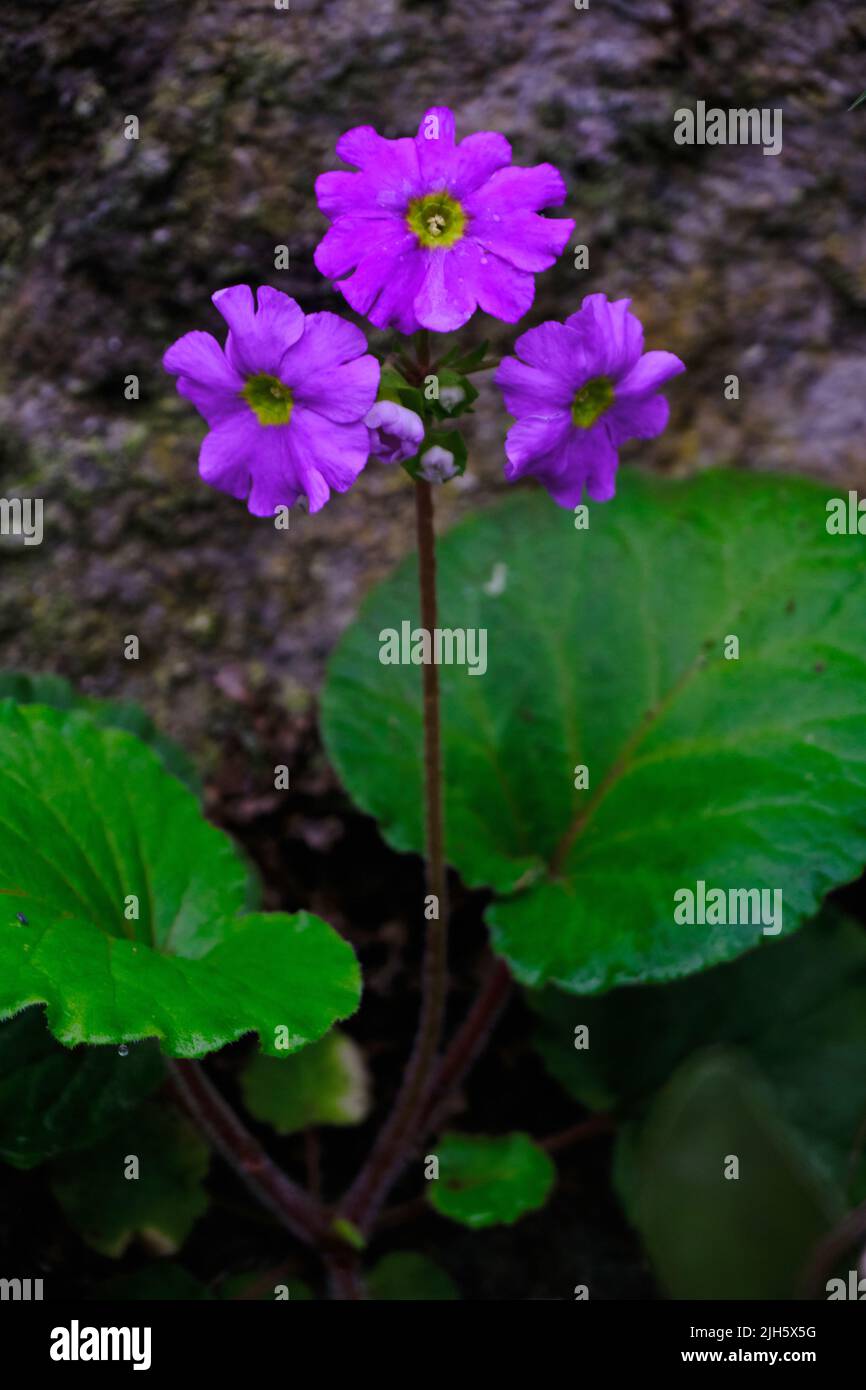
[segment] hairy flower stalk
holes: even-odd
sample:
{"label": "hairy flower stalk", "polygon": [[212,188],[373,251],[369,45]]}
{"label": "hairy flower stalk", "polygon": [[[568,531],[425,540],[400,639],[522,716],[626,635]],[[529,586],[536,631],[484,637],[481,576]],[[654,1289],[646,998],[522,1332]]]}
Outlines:
{"label": "hairy flower stalk", "polygon": [[[340,1206],[341,1213],[367,1233],[405,1161],[428,1099],[442,1036],[447,988],[448,899],[445,859],[440,697],[438,667],[433,662],[422,665],[426,858],[426,891],[436,899],[436,916],[427,920],[422,983],[422,1004],[418,1031],[406,1074],[391,1113],[377,1139],[367,1161]],[[431,483],[419,477],[415,482],[416,528],[418,552],[421,627],[432,635],[438,625],[433,489]],[[417,370],[421,380],[430,368],[429,336],[423,332]]]}

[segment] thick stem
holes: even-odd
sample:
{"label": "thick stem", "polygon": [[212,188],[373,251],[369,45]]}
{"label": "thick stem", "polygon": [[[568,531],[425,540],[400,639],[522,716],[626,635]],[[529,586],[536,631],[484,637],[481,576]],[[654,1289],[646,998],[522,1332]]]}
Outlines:
{"label": "thick stem", "polygon": [[[437,666],[432,662],[423,665],[423,711],[427,869],[427,893],[436,899],[436,915],[425,922],[427,927],[422,980],[422,1005],[417,1036],[404,1078],[393,1107],[364,1166],[340,1206],[341,1213],[364,1232],[368,1232],[384,1200],[405,1163],[429,1091],[442,1034],[447,986],[447,936],[448,910],[445,860],[439,686]],[[421,620],[432,641],[437,622],[436,567],[432,486],[419,479],[415,484]]]}
{"label": "thick stem", "polygon": [[326,1210],[292,1181],[268,1155],[253,1135],[248,1132],[196,1062],[167,1060],[170,1085],[176,1096],[213,1148],[222,1156],[253,1195],[294,1235],[309,1245],[320,1247],[333,1243],[334,1238]]}

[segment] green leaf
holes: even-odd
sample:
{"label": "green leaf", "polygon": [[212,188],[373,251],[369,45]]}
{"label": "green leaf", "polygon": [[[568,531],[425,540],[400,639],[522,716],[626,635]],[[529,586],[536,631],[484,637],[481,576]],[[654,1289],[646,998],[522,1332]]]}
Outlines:
{"label": "green leaf", "polygon": [[442,1136],[435,1147],[439,1162],[439,1179],[428,1182],[427,1193],[430,1203],[439,1213],[475,1230],[498,1224],[512,1224],[522,1216],[544,1205],[555,1178],[555,1168],[548,1155],[525,1134],[517,1133],[499,1137],[475,1136],[454,1132]]}
{"label": "green leaf", "polygon": [[[639,1113],[682,1062],[709,1042],[739,1047],[771,1086],[782,1113],[797,1130],[812,1162],[829,1180],[844,1188],[850,1180],[864,1116],[863,1059],[866,1054],[866,934],[853,923],[828,915],[794,935],[692,979],[667,985],[622,989],[598,998],[579,999],[551,990],[528,996],[541,1019],[537,1042],[548,1068],[576,1099],[595,1109],[614,1109],[627,1116]],[[588,1028],[588,1047],[575,1049],[575,1027]]]}
{"label": "green leaf", "polygon": [[468,352],[461,355],[461,347],[459,343],[453,347],[449,351],[440,361],[440,367],[452,367],[457,373],[470,373],[477,370],[486,357],[489,347],[489,342],[485,340]]}
{"label": "green leaf", "polygon": [[378,1301],[451,1301],[459,1299],[459,1292],[452,1278],[433,1262],[419,1253],[405,1251],[388,1254],[381,1259],[365,1278],[370,1299]]}
{"label": "green leaf", "polygon": [[17,672],[0,672],[0,700],[11,698],[18,704],[37,704],[65,710],[85,710],[99,723],[107,727],[125,729],[149,745],[157,752],[166,768],[197,795],[201,793],[200,779],[192,761],[180,746],[160,732],[145,711],[132,702],[118,702],[79,695],[65,678],[47,674],[29,674]]}
{"label": "green leaf", "polygon": [[[61,1043],[118,1043],[157,1036],[171,1056],[198,1057],[250,1031],[258,1031],[263,1049],[277,1056],[316,1040],[356,1008],[360,989],[357,963],[350,946],[322,921],[306,913],[241,915],[253,895],[249,874],[227,837],[204,820],[195,798],[165,770],[155,753],[128,733],[99,726],[90,715],[8,703],[0,709],[0,1018],[38,1001],[46,1003],[49,1028]],[[126,918],[137,898],[139,919]]]}
{"label": "green leaf", "polygon": [[[442,665],[447,856],[469,886],[490,886],[499,896],[486,911],[495,947],[523,983],[592,993],[626,983],[672,980],[767,942],[761,923],[685,926],[674,922],[675,893],[703,881],[712,888],[781,890],[786,933],[814,914],[827,891],[856,877],[866,858],[866,748],[862,735],[862,693],[866,669],[866,631],[861,609],[866,561],[861,537],[827,534],[827,492],[809,481],[722,471],[675,483],[623,471],[614,501],[591,508],[589,529],[575,529],[570,513],[529,490],[454,529],[440,545],[440,625],[487,632],[486,673],[473,675],[466,664]],[[414,561],[374,592],[335,652],[323,701],[324,731],[331,758],[350,793],[398,850],[422,851],[421,673],[410,665],[385,665],[375,659],[382,630],[419,622]],[[589,789],[575,789],[575,767],[589,767]],[[739,637],[739,660],[725,658],[726,637]]]}
{"label": "green leaf", "polygon": [[65,1152],[89,1146],[112,1128],[161,1083],[165,1071],[155,1042],[136,1044],[122,1057],[115,1047],[94,1047],[71,1050],[61,1047],[49,1034],[41,1008],[31,1008],[0,1025],[0,1158],[16,1167],[27,1168]]}
{"label": "green leaf", "polygon": [[84,1153],[64,1157],[52,1166],[51,1188],[66,1217],[93,1249],[115,1259],[123,1254],[135,1236],[141,1237],[154,1253],[173,1254],[180,1248],[198,1217],[207,1209],[207,1197],[203,1187],[209,1164],[209,1149],[197,1132],[177,1111],[147,1102],[108,1137]]}
{"label": "green leaf", "polygon": [[645,1123],[625,1133],[618,1143],[617,1184],[631,1219],[640,1232],[659,1279],[670,1297],[690,1299],[778,1299],[794,1297],[805,1260],[841,1211],[838,1195],[820,1179],[747,1059],[722,1049],[701,1053],[678,1070],[656,1100]]}
{"label": "green leaf", "polygon": [[245,1108],[256,1118],[269,1124],[280,1134],[290,1134],[316,1125],[357,1125],[365,1119],[370,1110],[370,1083],[363,1052],[350,1037],[336,1029],[293,1056],[284,1059],[255,1055],[240,1076]]}
{"label": "green leaf", "polygon": [[412,387],[396,388],[397,402],[406,408],[411,410],[423,418],[425,413],[426,404],[423,392],[418,388]]}
{"label": "green leaf", "polygon": [[383,367],[380,376],[380,381],[376,400],[386,400],[396,403],[400,403],[400,392],[411,389],[403,375],[393,365]]}

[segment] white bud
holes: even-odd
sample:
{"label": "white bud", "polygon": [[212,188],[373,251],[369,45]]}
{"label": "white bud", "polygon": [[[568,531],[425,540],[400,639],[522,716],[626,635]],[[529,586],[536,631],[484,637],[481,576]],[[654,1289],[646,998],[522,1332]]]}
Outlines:
{"label": "white bud", "polygon": [[440,446],[433,446],[422,455],[420,459],[419,476],[429,482],[443,482],[454,476],[458,471],[454,461],[454,454]]}

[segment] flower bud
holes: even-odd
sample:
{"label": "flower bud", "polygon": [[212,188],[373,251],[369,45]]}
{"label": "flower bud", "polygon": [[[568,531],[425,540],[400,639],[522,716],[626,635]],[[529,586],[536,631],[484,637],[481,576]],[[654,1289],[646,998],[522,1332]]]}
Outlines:
{"label": "flower bud", "polygon": [[430,448],[421,457],[417,476],[429,482],[443,483],[454,476],[458,472],[453,453],[438,445]]}
{"label": "flower bud", "polygon": [[369,452],[384,463],[400,463],[416,454],[424,436],[423,422],[415,412],[390,400],[380,400],[375,403],[365,417],[365,423],[369,431]]}

